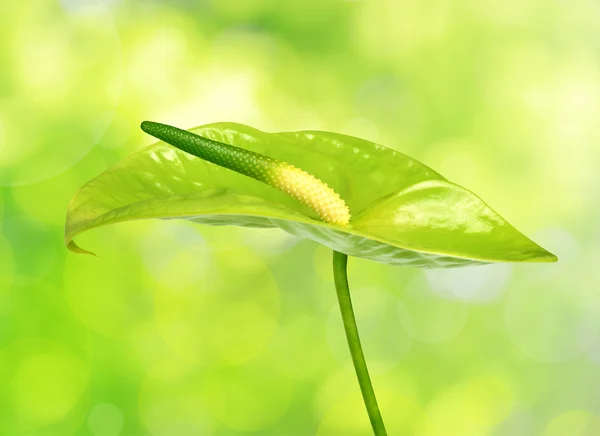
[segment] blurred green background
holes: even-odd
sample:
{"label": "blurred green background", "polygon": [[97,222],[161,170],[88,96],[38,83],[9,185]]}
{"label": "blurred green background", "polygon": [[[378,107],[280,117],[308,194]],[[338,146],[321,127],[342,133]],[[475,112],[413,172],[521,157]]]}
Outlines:
{"label": "blurred green background", "polygon": [[269,131],[320,129],[360,136],[405,152],[479,194],[515,226],[561,258],[558,264],[497,265],[451,270],[404,269],[351,258],[350,279],[365,350],[390,435],[592,436],[600,434],[600,111],[600,3],[595,0],[563,1],[531,0],[291,0],[25,0],[0,3],[0,435],[184,436],[193,435],[369,435],[370,431],[340,323],[327,249],[278,231],[197,226],[178,221],[140,222],[99,229],[79,239],[83,246],[99,253],[99,258],[69,254],[61,243],[66,206],[78,187],[131,152],[152,141],[137,128],[146,119],[187,127],[218,121],[236,121]]}

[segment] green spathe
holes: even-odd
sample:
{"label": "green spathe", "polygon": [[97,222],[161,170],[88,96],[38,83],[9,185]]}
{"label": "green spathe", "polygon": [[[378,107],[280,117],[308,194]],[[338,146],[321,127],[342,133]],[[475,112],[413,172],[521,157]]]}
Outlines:
{"label": "green spathe", "polygon": [[67,216],[65,242],[72,251],[83,252],[72,240],[79,233],[102,225],[147,218],[181,218],[209,225],[237,225],[255,227],[278,227],[293,234],[314,240],[342,253],[386,263],[422,267],[449,267],[491,262],[554,262],[556,258],[515,229],[473,193],[448,181],[430,168],[403,154],[368,141],[340,134],[314,131],[267,133],[236,123],[217,123],[190,130],[208,139],[233,145],[295,166],[315,176],[340,194],[352,213],[352,220],[345,226],[325,223],[306,205],[275,188],[228,169],[217,166],[160,142],[134,153],[81,188],[72,199]]}

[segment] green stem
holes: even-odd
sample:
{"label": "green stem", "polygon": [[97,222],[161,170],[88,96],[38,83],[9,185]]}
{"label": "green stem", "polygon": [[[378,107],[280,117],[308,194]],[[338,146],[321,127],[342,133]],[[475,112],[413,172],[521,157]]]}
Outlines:
{"label": "green stem", "polygon": [[348,255],[335,251],[333,253],[333,271],[336,290],[346,334],[354,366],[364,401],[375,436],[385,436],[387,435],[383,421],[377,402],[368,371],[361,344],[351,301],[347,276],[347,265]]}

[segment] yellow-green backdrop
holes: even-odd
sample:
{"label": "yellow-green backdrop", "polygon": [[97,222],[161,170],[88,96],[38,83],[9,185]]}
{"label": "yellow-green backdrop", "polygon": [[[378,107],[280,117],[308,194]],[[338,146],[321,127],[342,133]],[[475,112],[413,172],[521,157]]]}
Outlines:
{"label": "yellow-green backdrop", "polygon": [[176,221],[139,222],[95,230],[80,240],[100,258],[69,254],[61,243],[67,202],[80,185],[151,140],[139,131],[140,120],[149,119],[186,127],[217,121],[236,121],[269,131],[320,129],[350,134],[385,144],[423,161],[452,180],[475,191],[522,231],[560,257],[559,264],[501,265],[423,272],[350,259],[350,280],[367,358],[390,435],[443,436],[591,436],[600,434],[600,5],[597,0],[161,0],[2,0],[0,8],[0,434],[11,436],[191,436],[195,435],[348,436],[370,434],[336,306],[328,250],[278,231],[204,227]]}

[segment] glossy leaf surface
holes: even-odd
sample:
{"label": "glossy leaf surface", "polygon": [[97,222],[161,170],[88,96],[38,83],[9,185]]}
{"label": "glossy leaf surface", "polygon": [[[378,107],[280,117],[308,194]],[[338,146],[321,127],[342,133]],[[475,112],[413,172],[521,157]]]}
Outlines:
{"label": "glossy leaf surface", "polygon": [[426,267],[449,267],[479,263],[513,261],[551,262],[557,259],[515,229],[474,194],[454,184],[423,164],[391,149],[361,139],[328,132],[311,132],[265,133],[249,127],[232,123],[219,123],[192,129],[196,134],[260,153],[292,164],[307,171],[333,187],[347,203],[353,216],[349,226],[325,224],[307,207],[273,187],[199,159],[160,142],[132,154],[81,188],[73,198],[68,211],[65,240],[70,249],[84,253],[72,240],[77,234],[102,225],[148,218],[174,219],[179,218],[210,225],[236,225],[252,227],[278,227],[293,234],[314,240],[340,252],[381,262]]}

